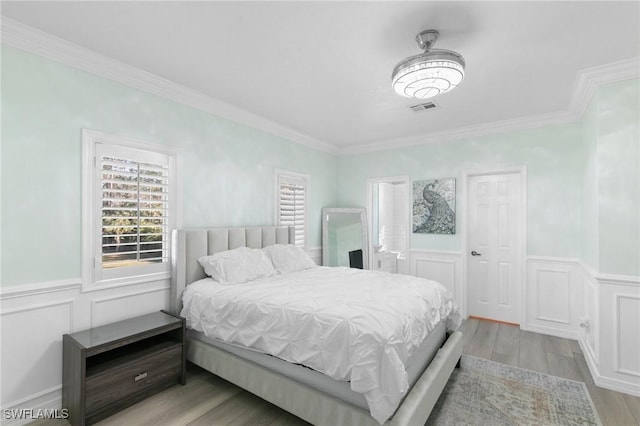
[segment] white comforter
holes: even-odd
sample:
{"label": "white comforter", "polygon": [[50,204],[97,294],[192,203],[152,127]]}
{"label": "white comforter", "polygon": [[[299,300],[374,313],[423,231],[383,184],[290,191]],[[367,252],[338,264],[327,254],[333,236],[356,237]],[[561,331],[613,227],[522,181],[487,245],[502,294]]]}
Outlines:
{"label": "white comforter", "polygon": [[382,424],[393,414],[408,389],[408,381],[405,363],[438,322],[446,319],[449,331],[458,328],[461,319],[451,294],[439,283],[410,276],[338,267],[319,267],[233,285],[223,285],[211,279],[201,280],[188,286],[183,295],[184,308],[181,313],[187,320],[187,326],[210,337],[255,349],[291,362],[305,365],[338,380],[350,381],[351,390],[363,394],[368,403],[372,417]]}

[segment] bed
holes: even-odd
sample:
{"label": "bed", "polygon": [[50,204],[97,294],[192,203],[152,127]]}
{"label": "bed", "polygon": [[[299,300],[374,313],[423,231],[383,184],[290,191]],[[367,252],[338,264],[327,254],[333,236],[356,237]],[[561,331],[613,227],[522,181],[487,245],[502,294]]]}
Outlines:
{"label": "bed", "polygon": [[[187,341],[187,357],[190,361],[301,418],[316,425],[377,425],[382,423],[390,425],[420,425],[424,424],[462,354],[462,334],[458,331],[446,333],[444,318],[433,329],[425,340],[413,350],[406,371],[410,387],[390,416],[385,415],[383,419],[366,408],[370,398],[366,400],[358,393],[351,390],[349,381],[336,380],[315,370],[256,351],[208,337],[195,329],[189,331]],[[207,277],[197,258],[241,247],[260,248],[293,242],[293,230],[285,227],[261,227],[174,230],[172,240],[172,278],[170,308],[173,313],[180,314],[183,308],[183,296],[194,292],[199,286],[205,289]],[[304,274],[311,276],[321,273],[321,268]],[[240,288],[249,293],[254,290],[248,285]],[[281,285],[275,281],[267,284]],[[365,274],[371,271],[358,271]]]}

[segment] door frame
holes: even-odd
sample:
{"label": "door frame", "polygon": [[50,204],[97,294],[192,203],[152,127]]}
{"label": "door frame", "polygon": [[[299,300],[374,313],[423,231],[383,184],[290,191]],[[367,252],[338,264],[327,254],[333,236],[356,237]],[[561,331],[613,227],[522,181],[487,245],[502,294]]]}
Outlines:
{"label": "door frame", "polygon": [[468,250],[468,229],[467,231],[469,202],[468,198],[469,194],[469,181],[471,177],[491,175],[508,174],[520,174],[520,193],[521,199],[518,207],[519,213],[522,219],[519,231],[520,237],[520,243],[518,249],[518,256],[520,259],[520,301],[521,305],[519,323],[522,329],[524,325],[524,321],[527,317],[527,307],[526,300],[527,290],[526,286],[527,270],[527,231],[528,227],[527,208],[527,166],[523,165],[509,168],[486,170],[471,170],[463,171],[461,194],[460,200],[463,204],[461,211],[461,227],[463,235],[462,242],[462,279],[463,283],[462,306],[461,308],[463,317],[468,318],[468,282],[467,278],[468,258],[467,254]]}

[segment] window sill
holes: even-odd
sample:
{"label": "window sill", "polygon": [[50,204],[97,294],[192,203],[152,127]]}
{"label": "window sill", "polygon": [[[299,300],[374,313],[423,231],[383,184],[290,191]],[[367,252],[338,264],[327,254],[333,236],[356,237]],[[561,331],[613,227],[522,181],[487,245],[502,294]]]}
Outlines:
{"label": "window sill", "polygon": [[83,293],[121,287],[158,281],[167,280],[171,279],[171,273],[168,271],[163,272],[113,279],[103,280],[86,283],[83,282],[82,291]]}

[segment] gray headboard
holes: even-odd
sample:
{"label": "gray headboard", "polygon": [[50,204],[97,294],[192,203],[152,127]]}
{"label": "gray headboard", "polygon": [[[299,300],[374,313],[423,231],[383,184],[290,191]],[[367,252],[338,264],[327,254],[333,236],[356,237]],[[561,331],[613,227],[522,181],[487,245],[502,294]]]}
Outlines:
{"label": "gray headboard", "polygon": [[185,287],[191,283],[206,277],[203,269],[197,261],[199,257],[244,246],[252,248],[261,248],[276,244],[286,244],[293,243],[295,236],[293,227],[277,226],[266,226],[264,227],[253,227],[178,229],[172,231],[171,260],[171,276],[170,313],[179,314],[182,308],[182,294]]}

